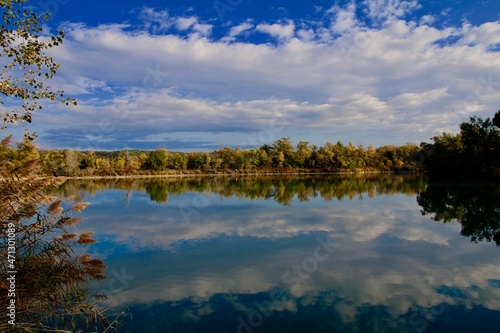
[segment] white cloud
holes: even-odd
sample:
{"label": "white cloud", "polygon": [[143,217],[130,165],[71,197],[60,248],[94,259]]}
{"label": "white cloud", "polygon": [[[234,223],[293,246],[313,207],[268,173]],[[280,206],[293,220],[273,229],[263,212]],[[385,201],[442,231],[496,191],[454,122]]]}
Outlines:
{"label": "white cloud", "polygon": [[435,102],[447,96],[447,87],[442,87],[420,93],[405,93],[397,96],[389,100],[389,104],[390,104],[397,108],[398,107],[410,108],[424,106]]}
{"label": "white cloud", "polygon": [[256,25],[256,31],[263,32],[261,33],[266,33],[281,40],[287,40],[291,39],[294,35],[295,25],[293,21],[288,21],[286,25],[277,23],[271,24],[263,23]]}
{"label": "white cloud", "polygon": [[244,23],[231,27],[231,28],[228,34],[225,38],[222,39],[225,41],[231,41],[235,39],[235,37],[245,32],[246,32],[254,27],[254,25],[249,22],[244,22]]}
{"label": "white cloud", "polygon": [[203,23],[199,23],[199,21],[197,17],[191,16],[193,17],[180,17],[175,19],[175,27],[180,31],[192,30],[199,33],[203,36],[209,36],[211,33],[213,26],[210,24]]}
{"label": "white cloud", "polygon": [[112,89],[107,85],[105,81],[92,79],[93,78],[79,77],[74,77],[74,83],[77,84],[73,87],[65,86],[65,91],[70,91],[75,94],[88,94],[95,93],[98,91],[112,92]]}
{"label": "white cloud", "polygon": [[307,41],[311,41],[315,39],[316,38],[316,34],[313,29],[301,29],[297,31],[297,35],[300,40]]}
{"label": "white cloud", "polygon": [[436,17],[432,15],[424,15],[420,20],[420,25],[431,25],[436,21]]}
{"label": "white cloud", "polygon": [[345,8],[340,7],[336,5],[329,9],[327,13],[333,14],[334,18],[331,25],[331,30],[335,33],[344,33],[349,31],[353,29],[358,26],[358,21],[356,15],[356,11],[357,7],[355,1],[351,1]]}
{"label": "white cloud", "polygon": [[143,22],[144,30],[150,31],[155,34],[163,33],[169,29],[172,24],[169,14],[167,10],[162,10],[158,11],[153,8],[149,7],[143,7],[140,12],[138,18]]}
{"label": "white cloud", "polygon": [[465,24],[462,30],[463,37],[458,44],[465,45],[483,45],[483,47],[486,47],[500,43],[500,24],[497,22],[488,22],[480,26],[472,26],[469,24]]}
{"label": "white cloud", "polygon": [[410,0],[406,1],[402,0],[366,0],[362,2],[365,7],[365,11],[367,15],[371,18],[376,20],[380,20],[384,21],[392,17],[399,18],[403,18],[407,14],[421,7],[418,0]]}
{"label": "white cloud", "polygon": [[160,35],[169,33],[169,29],[174,27],[179,31],[186,31],[191,30],[200,34],[203,36],[209,36],[214,25],[199,22],[199,20],[196,16],[184,17],[174,17],[170,16],[167,10],[159,10],[149,7],[143,7],[140,11],[138,18],[142,23],[141,29],[155,35]]}
{"label": "white cloud", "polygon": [[181,18],[177,18],[175,22],[176,28],[180,30],[187,30],[198,22],[198,19],[195,17],[179,17]]}
{"label": "white cloud", "polygon": [[208,24],[203,24],[197,23],[193,26],[193,30],[197,32],[198,32],[204,36],[209,36],[213,27],[212,25]]}
{"label": "white cloud", "polygon": [[[52,51],[62,66],[54,82],[56,87],[77,95],[100,92],[92,101],[86,101],[87,96],[80,96],[80,104],[88,110],[84,113],[76,113],[82,122],[91,123],[98,119],[103,109],[115,110],[107,114],[115,118],[123,104],[129,108],[133,122],[112,119],[116,126],[142,128],[150,122],[141,122],[141,109],[160,120],[151,123],[150,134],[162,135],[165,131],[233,133],[255,133],[266,129],[274,111],[280,107],[287,107],[299,123],[291,122],[283,133],[301,128],[315,138],[318,145],[330,140],[332,133],[339,136],[335,140],[382,144],[408,142],[407,138],[425,140],[444,128],[453,130],[472,113],[488,117],[500,104],[500,79],[495,69],[500,67],[498,53],[489,51],[489,47],[499,42],[500,22],[491,22],[476,26],[466,24],[460,27],[440,28],[392,17],[383,25],[372,29],[356,19],[353,3],[343,8],[330,9],[330,25],[301,22],[299,30],[292,21],[273,24],[246,22],[234,26],[219,40],[209,37],[211,26],[200,22],[197,18],[173,17],[144,10],[148,15],[170,21],[191,34],[180,36],[171,31],[159,35],[143,30],[134,31],[130,25],[117,24],[89,27],[82,24],[68,24],[64,27],[68,38],[62,46]],[[256,44],[244,41],[244,34],[255,30],[276,36],[278,43]],[[65,121],[63,116],[47,115],[44,121],[55,120],[59,123]],[[105,96],[104,91],[115,91],[113,97]],[[238,43],[230,43],[237,35],[242,37]],[[453,43],[441,42],[452,36]],[[144,139],[142,135],[131,139]]]}

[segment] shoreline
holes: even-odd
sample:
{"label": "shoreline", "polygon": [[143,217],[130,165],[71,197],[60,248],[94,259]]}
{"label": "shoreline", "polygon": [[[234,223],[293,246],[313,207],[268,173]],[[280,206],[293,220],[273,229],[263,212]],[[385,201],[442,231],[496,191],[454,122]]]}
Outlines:
{"label": "shoreline", "polygon": [[346,171],[344,172],[339,171],[335,172],[275,172],[249,173],[245,172],[239,173],[240,172],[229,173],[195,173],[173,174],[142,175],[120,175],[98,176],[60,176],[68,180],[103,179],[143,179],[166,178],[178,178],[201,177],[227,177],[250,176],[306,176],[310,175],[314,176],[325,175],[361,175],[384,174],[395,174],[395,171]]}

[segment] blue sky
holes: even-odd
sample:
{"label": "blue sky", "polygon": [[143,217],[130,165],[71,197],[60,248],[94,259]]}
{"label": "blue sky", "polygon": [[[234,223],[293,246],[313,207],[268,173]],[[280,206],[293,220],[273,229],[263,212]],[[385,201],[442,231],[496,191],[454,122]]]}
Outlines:
{"label": "blue sky", "polygon": [[61,68],[51,84],[79,101],[77,108],[49,104],[34,117],[33,130],[39,134],[38,145],[48,148],[69,148],[86,150],[135,148],[148,149],[164,147],[170,150],[210,150],[225,146],[257,147],[289,135],[295,143],[302,140],[317,144],[340,141],[366,145],[418,143],[444,131],[456,132],[459,124],[471,115],[492,116],[500,107],[500,2],[496,0],[475,1],[391,0],[335,1],[262,1],[238,0],[194,1],[110,1],[43,0],[31,2],[38,8],[53,8],[54,14],[46,29],[62,28],[67,36],[64,44],[51,52]]}

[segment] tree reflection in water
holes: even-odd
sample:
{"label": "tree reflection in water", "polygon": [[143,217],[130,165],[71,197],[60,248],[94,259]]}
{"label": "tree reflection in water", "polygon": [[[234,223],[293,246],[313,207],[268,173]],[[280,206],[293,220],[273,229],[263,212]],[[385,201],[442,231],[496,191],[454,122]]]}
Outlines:
{"label": "tree reflection in water", "polygon": [[170,195],[179,195],[190,192],[195,193],[211,193],[225,197],[237,197],[249,199],[258,199],[263,198],[271,200],[283,205],[291,205],[295,196],[300,201],[306,201],[316,197],[320,197],[326,200],[342,200],[346,197],[350,199],[367,197],[372,198],[378,195],[404,193],[410,195],[417,195],[425,186],[425,179],[420,175],[403,176],[388,174],[373,174],[371,175],[322,175],[306,176],[302,175],[272,176],[251,176],[234,178],[228,177],[201,177],[169,178],[148,180],[140,179],[103,179],[83,181],[68,181],[57,191],[56,196],[71,197],[83,200],[86,194],[93,195],[96,191],[113,188],[128,191],[127,199],[135,191],[148,193],[153,202],[162,203],[167,203]]}
{"label": "tree reflection in water", "polygon": [[422,207],[421,211],[423,215],[433,215],[432,219],[436,221],[447,223],[456,220],[462,225],[461,235],[468,237],[474,242],[486,241],[490,242],[495,241],[496,245],[500,247],[500,184],[496,183],[452,183],[430,182],[425,190],[419,193],[417,197],[418,204]]}
{"label": "tree reflection in water", "polygon": [[[498,231],[498,187],[482,184],[476,186],[428,183],[420,176],[376,175],[359,177],[322,175],[305,177],[225,177],[67,181],[58,196],[76,196],[82,198],[96,194],[96,202],[102,203],[100,214],[124,205],[123,189],[128,193],[125,198],[130,198],[133,192],[142,192],[126,211],[128,224],[119,216],[110,222],[104,232],[115,240],[116,248],[131,241],[121,236],[136,232],[137,245],[110,259],[110,267],[127,264],[127,270],[141,271],[141,278],[134,281],[112,306],[122,305],[119,300],[133,300],[125,327],[143,332],[180,331],[192,324],[192,331],[219,332],[238,332],[238,317],[246,318],[256,312],[255,301],[260,304],[272,299],[271,286],[287,291],[289,286],[282,279],[282,273],[311,254],[311,242],[317,240],[315,230],[339,234],[339,250],[307,280],[307,291],[297,295],[287,294],[296,310],[290,311],[283,307],[272,313],[256,331],[263,332],[294,331],[364,331],[407,332],[418,331],[422,322],[432,332],[465,332],[487,315],[493,323],[498,317],[498,304],[489,300],[496,299],[497,271],[495,267],[480,274],[474,274],[475,269],[489,264],[483,253],[500,254],[489,250],[475,253],[466,260],[479,261],[457,276],[453,268],[465,263],[451,245],[439,254],[443,242],[437,238],[426,242],[423,237],[434,233],[432,222],[422,226],[414,199],[417,195],[423,212],[442,222],[457,220],[464,226],[464,235],[474,236],[474,241],[493,239]],[[196,193],[222,198],[243,198],[247,200],[227,200],[228,205],[217,205],[210,213],[222,210],[209,218],[202,217],[189,225],[176,224],[175,215],[166,221],[164,212],[178,213],[184,201],[175,197],[188,192],[187,198],[197,198]],[[283,225],[275,223],[277,232],[255,218],[275,210],[280,210],[279,218],[290,219],[290,232],[282,232]],[[376,237],[353,239],[359,233],[380,224],[387,227]],[[135,216],[145,216],[144,207],[151,208],[151,217],[137,229]],[[213,232],[197,233],[207,228],[205,221],[226,221],[225,217],[231,218],[228,223],[214,223]],[[234,216],[235,206],[253,214],[248,219]],[[410,228],[422,237],[411,243],[404,234]],[[257,220],[254,230],[248,229],[243,233],[232,232],[239,227],[249,225]],[[448,238],[450,230],[441,225],[437,234]],[[304,233],[296,233],[294,226],[306,222]],[[386,211],[395,211],[394,218],[385,224],[387,217]],[[171,252],[167,244],[179,244],[178,251]],[[378,198],[369,202],[368,197],[393,195],[393,198]],[[351,222],[351,214],[362,216],[359,221]],[[269,200],[262,205],[262,200],[251,205],[251,199]],[[312,201],[312,208],[298,202]],[[255,282],[249,282],[246,276],[256,276]],[[151,204],[146,196],[162,205]],[[345,320],[347,311],[353,316]]]}
{"label": "tree reflection in water", "polygon": [[232,178],[228,177],[194,177],[157,179],[144,181],[140,179],[118,180],[106,179],[81,182],[66,182],[59,190],[58,196],[73,197],[83,200],[87,192],[91,195],[99,190],[113,188],[127,190],[130,194],[135,191],[144,192],[150,195],[151,200],[160,203],[167,203],[170,195],[180,195],[188,192],[201,193],[210,193],[226,197],[239,197],[249,199],[265,198],[283,205],[291,205],[295,197],[300,201],[307,201],[318,196],[326,200],[361,199],[365,197],[373,198],[378,195],[403,193],[409,195],[417,195],[417,202],[422,208],[422,215],[433,215],[432,220],[446,223],[456,220],[462,225],[461,235],[470,237],[473,242],[486,241],[495,241],[500,247],[500,183],[474,183],[426,182],[424,178],[418,175],[408,176],[401,176],[382,174],[365,176],[341,175],[319,176],[265,176]]}

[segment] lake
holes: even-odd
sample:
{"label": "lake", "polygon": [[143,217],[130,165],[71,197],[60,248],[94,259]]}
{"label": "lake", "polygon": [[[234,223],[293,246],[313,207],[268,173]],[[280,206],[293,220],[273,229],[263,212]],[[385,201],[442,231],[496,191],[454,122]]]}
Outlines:
{"label": "lake", "polygon": [[96,292],[108,296],[103,305],[118,313],[123,312],[123,332],[375,332],[500,332],[500,221],[500,186],[486,183],[431,183],[418,176],[377,175],[365,176],[327,176],[237,177],[194,177],[178,179],[116,180],[70,180],[58,191],[58,195],[76,201],[88,201],[92,204],[84,211],[85,221],[78,225],[80,232],[94,231],[97,242],[89,247],[91,254],[105,261],[107,280],[91,285]]}

